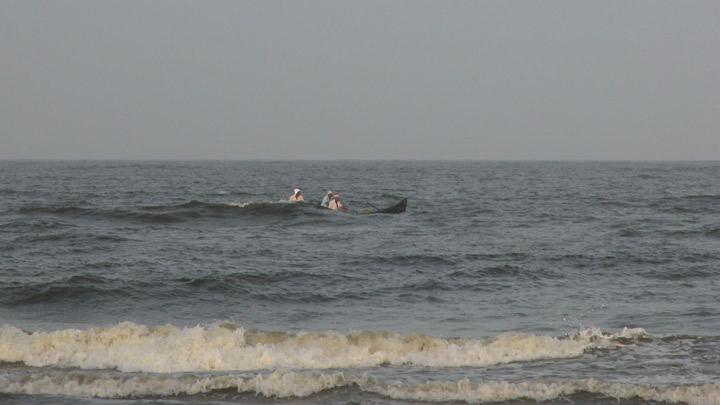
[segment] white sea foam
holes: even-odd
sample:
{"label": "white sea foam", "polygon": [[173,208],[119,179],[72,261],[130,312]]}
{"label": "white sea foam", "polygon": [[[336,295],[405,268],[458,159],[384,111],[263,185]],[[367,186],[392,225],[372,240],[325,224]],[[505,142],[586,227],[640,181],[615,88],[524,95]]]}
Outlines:
{"label": "white sea foam", "polygon": [[156,396],[194,395],[218,390],[231,389],[240,392],[250,392],[269,397],[306,397],[322,391],[344,386],[354,382],[345,378],[343,373],[297,372],[287,372],[278,371],[268,374],[259,374],[251,377],[239,376],[144,375],[127,377],[123,376],[95,376],[79,373],[43,373],[20,377],[7,375],[0,375],[0,393],[34,395],[53,395],[110,398]]}
{"label": "white sea foam", "polygon": [[445,382],[410,385],[397,384],[370,386],[365,388],[369,391],[396,399],[428,401],[462,401],[473,403],[504,401],[522,398],[543,401],[583,392],[619,399],[639,398],[645,400],[687,403],[693,405],[720,405],[720,384],[712,384],[688,386],[660,387],[642,385],[605,382],[593,379],[517,382],[496,381],[475,383],[465,379],[457,382]]}
{"label": "white sea foam", "polygon": [[262,206],[283,205],[288,205],[294,203],[287,200],[269,200],[267,201],[243,201],[229,202],[225,204],[241,208],[250,208]]}
{"label": "white sea foam", "polygon": [[504,334],[491,339],[447,339],[422,335],[405,335],[389,332],[305,332],[295,333],[250,331],[227,324],[181,328],[170,325],[149,327],[129,322],[124,322],[114,326],[82,330],[69,329],[46,332],[26,333],[12,326],[0,327],[0,361],[25,363],[30,366],[77,367],[87,369],[117,369],[124,371],[164,372],[230,370],[349,368],[407,364],[438,367],[483,366],[519,361],[580,356],[587,348],[611,344],[616,337],[645,333],[641,331],[624,331],[619,335],[606,335],[597,330],[588,330],[566,338],[518,334]]}
{"label": "white sea foam", "polygon": [[395,399],[422,401],[462,401],[473,403],[504,401],[524,398],[541,401],[555,399],[582,392],[618,399],[638,398],[644,400],[688,403],[692,405],[720,405],[720,384],[713,384],[686,386],[654,386],[605,382],[593,379],[559,380],[537,380],[521,382],[488,381],[482,382],[472,382],[467,379],[451,382],[431,382],[415,384],[401,383],[386,384],[366,376],[347,376],[341,372],[305,372],[277,371],[272,373],[252,376],[209,376],[173,375],[115,376],[95,377],[85,374],[74,373],[36,374],[22,377],[0,376],[0,392],[8,394],[49,395],[64,395],[109,398],[157,396],[193,395],[228,389],[271,397],[283,398],[292,397],[307,397],[323,391],[353,385],[364,391]]}

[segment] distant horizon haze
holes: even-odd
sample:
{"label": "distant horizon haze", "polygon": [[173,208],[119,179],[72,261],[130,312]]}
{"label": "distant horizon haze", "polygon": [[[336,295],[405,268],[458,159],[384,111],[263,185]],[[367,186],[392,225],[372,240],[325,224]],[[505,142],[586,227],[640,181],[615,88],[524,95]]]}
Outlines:
{"label": "distant horizon haze", "polygon": [[285,159],[259,158],[234,159],[230,158],[0,158],[0,161],[14,162],[266,162],[270,163],[275,162],[384,162],[474,162],[502,163],[504,162],[513,163],[640,163],[719,163],[720,159],[483,159],[461,158],[436,159],[418,158],[357,158],[335,159],[289,158]]}
{"label": "distant horizon haze", "polygon": [[720,159],[720,3],[711,0],[607,2],[547,1],[478,2],[386,1],[340,2],[332,1],[202,2],[161,0],[149,2],[98,2],[87,0],[29,1],[7,0],[0,2],[0,159],[61,160],[414,160],[563,161],[712,161]]}

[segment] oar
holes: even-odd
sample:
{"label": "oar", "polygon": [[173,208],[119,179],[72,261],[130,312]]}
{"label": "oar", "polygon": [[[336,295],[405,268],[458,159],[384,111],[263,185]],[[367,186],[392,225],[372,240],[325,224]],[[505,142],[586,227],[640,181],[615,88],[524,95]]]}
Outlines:
{"label": "oar", "polygon": [[377,211],[379,211],[381,210],[372,204],[368,202],[365,202],[365,203],[373,208]]}

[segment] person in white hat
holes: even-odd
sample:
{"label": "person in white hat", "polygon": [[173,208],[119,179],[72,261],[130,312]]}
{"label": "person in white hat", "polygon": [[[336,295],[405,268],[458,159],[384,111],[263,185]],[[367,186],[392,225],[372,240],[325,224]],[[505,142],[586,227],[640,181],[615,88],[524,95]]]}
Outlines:
{"label": "person in white hat", "polygon": [[302,192],[299,188],[295,188],[292,195],[289,197],[289,201],[294,202],[303,202],[304,200],[304,196],[303,198]]}
{"label": "person in white hat", "polygon": [[334,193],[331,191],[327,191],[327,193],[323,198],[320,205],[323,207],[328,208],[330,201],[332,198]]}

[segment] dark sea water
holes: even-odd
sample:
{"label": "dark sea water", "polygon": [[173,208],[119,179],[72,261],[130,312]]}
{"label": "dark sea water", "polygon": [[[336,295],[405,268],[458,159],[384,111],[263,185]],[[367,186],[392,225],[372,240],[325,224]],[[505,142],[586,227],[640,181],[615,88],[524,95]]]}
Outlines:
{"label": "dark sea water", "polygon": [[[191,404],[202,403],[305,404],[466,402],[639,404],[660,402],[720,405],[720,162],[667,163],[591,162],[2,162],[0,169],[0,404]],[[340,192],[353,211],[345,214],[284,201],[297,185],[316,203],[328,189]],[[391,205],[405,196],[410,200],[407,213],[361,215],[360,208]]]}

